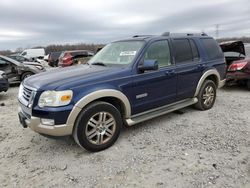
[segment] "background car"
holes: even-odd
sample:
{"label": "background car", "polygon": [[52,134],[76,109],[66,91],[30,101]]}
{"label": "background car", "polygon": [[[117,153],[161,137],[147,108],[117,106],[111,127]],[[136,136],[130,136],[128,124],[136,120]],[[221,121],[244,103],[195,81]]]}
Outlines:
{"label": "background car", "polygon": [[66,51],[62,52],[59,58],[59,61],[58,66],[66,67],[67,66],[71,66],[75,64],[84,64],[95,54],[91,51],[85,50],[78,50],[74,51]]}
{"label": "background car", "polygon": [[8,90],[9,86],[8,79],[4,71],[0,71],[0,92],[4,92],[2,91],[6,92]]}
{"label": "background car", "polygon": [[[228,42],[224,42],[220,43],[220,45],[224,53],[227,65],[227,85],[241,84],[246,85],[250,90],[250,58],[246,56],[246,52],[245,47],[242,41],[230,41]],[[248,48],[247,51],[249,50]]]}
{"label": "background car", "polygon": [[22,52],[21,53],[20,55],[29,59],[43,58],[45,55],[45,49],[43,48],[38,48],[34,49],[27,49]]}
{"label": "background car", "polygon": [[45,71],[45,69],[41,64],[34,62],[19,62],[8,57],[0,55],[0,70],[4,71],[10,83],[11,82],[21,81],[30,76],[37,73]]}
{"label": "background car", "polygon": [[59,58],[62,53],[63,52],[51,52],[48,57],[48,65],[53,67],[57,67],[58,66]]}
{"label": "background car", "polygon": [[17,54],[8,56],[10,58],[20,62],[30,62],[31,60],[30,59],[20,55],[15,55]]}

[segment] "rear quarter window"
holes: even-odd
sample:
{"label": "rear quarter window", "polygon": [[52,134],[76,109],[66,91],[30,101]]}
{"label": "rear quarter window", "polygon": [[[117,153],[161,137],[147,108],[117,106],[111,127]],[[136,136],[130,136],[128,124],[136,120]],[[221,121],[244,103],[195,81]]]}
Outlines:
{"label": "rear quarter window", "polygon": [[213,60],[222,58],[224,57],[221,49],[216,41],[212,38],[205,38],[203,39],[202,37],[201,42],[203,45],[209,59],[209,60]]}

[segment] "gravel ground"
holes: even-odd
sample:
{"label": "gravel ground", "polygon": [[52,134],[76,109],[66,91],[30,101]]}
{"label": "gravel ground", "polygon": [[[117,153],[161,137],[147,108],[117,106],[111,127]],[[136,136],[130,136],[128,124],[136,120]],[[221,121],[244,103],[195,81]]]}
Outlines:
{"label": "gravel ground", "polygon": [[103,188],[118,187],[183,187],[187,188],[202,187],[250,188],[250,94],[246,89],[237,87],[223,89],[219,90],[217,100],[213,109],[203,112],[188,108],[183,109],[184,114],[178,113],[171,113],[124,130],[113,147],[99,153],[89,153],[77,146],[70,137],[55,139],[48,139],[28,129],[24,129],[19,125],[17,115],[17,99],[18,86],[9,89],[7,93],[0,93],[0,103],[5,103],[5,106],[0,106],[0,187],[99,187]]}

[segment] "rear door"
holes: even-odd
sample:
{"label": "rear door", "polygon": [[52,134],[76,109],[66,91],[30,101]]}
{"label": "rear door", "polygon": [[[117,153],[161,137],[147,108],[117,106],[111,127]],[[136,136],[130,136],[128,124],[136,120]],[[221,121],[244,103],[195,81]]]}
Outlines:
{"label": "rear door", "polygon": [[156,41],[150,44],[145,51],[143,56],[140,61],[141,64],[146,60],[158,60],[159,69],[157,70],[142,72],[138,72],[133,78],[133,83],[134,87],[133,91],[134,95],[133,102],[133,108],[132,114],[136,114],[161,106],[174,102],[176,99],[176,87],[177,77],[175,73],[175,68],[172,62],[169,45],[169,40],[159,40],[161,41]]}
{"label": "rear door", "polygon": [[177,100],[182,100],[188,98],[190,98],[194,96],[197,84],[201,76],[202,72],[202,64],[199,63],[200,59],[199,52],[194,40],[192,39],[183,38],[179,38],[177,39],[172,39],[173,49],[174,49],[175,59],[177,78]]}

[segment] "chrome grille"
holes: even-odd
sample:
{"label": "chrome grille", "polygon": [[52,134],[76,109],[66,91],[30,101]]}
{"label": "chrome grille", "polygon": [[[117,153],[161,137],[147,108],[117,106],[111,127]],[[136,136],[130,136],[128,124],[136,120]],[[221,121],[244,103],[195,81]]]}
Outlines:
{"label": "chrome grille", "polygon": [[30,108],[32,106],[34,98],[36,93],[35,90],[30,89],[32,88],[27,87],[22,84],[21,84],[19,89],[19,93],[18,97],[20,102],[24,105]]}
{"label": "chrome grille", "polygon": [[24,99],[28,102],[29,102],[32,94],[32,90],[29,89],[24,86],[23,88],[23,92],[22,95]]}

